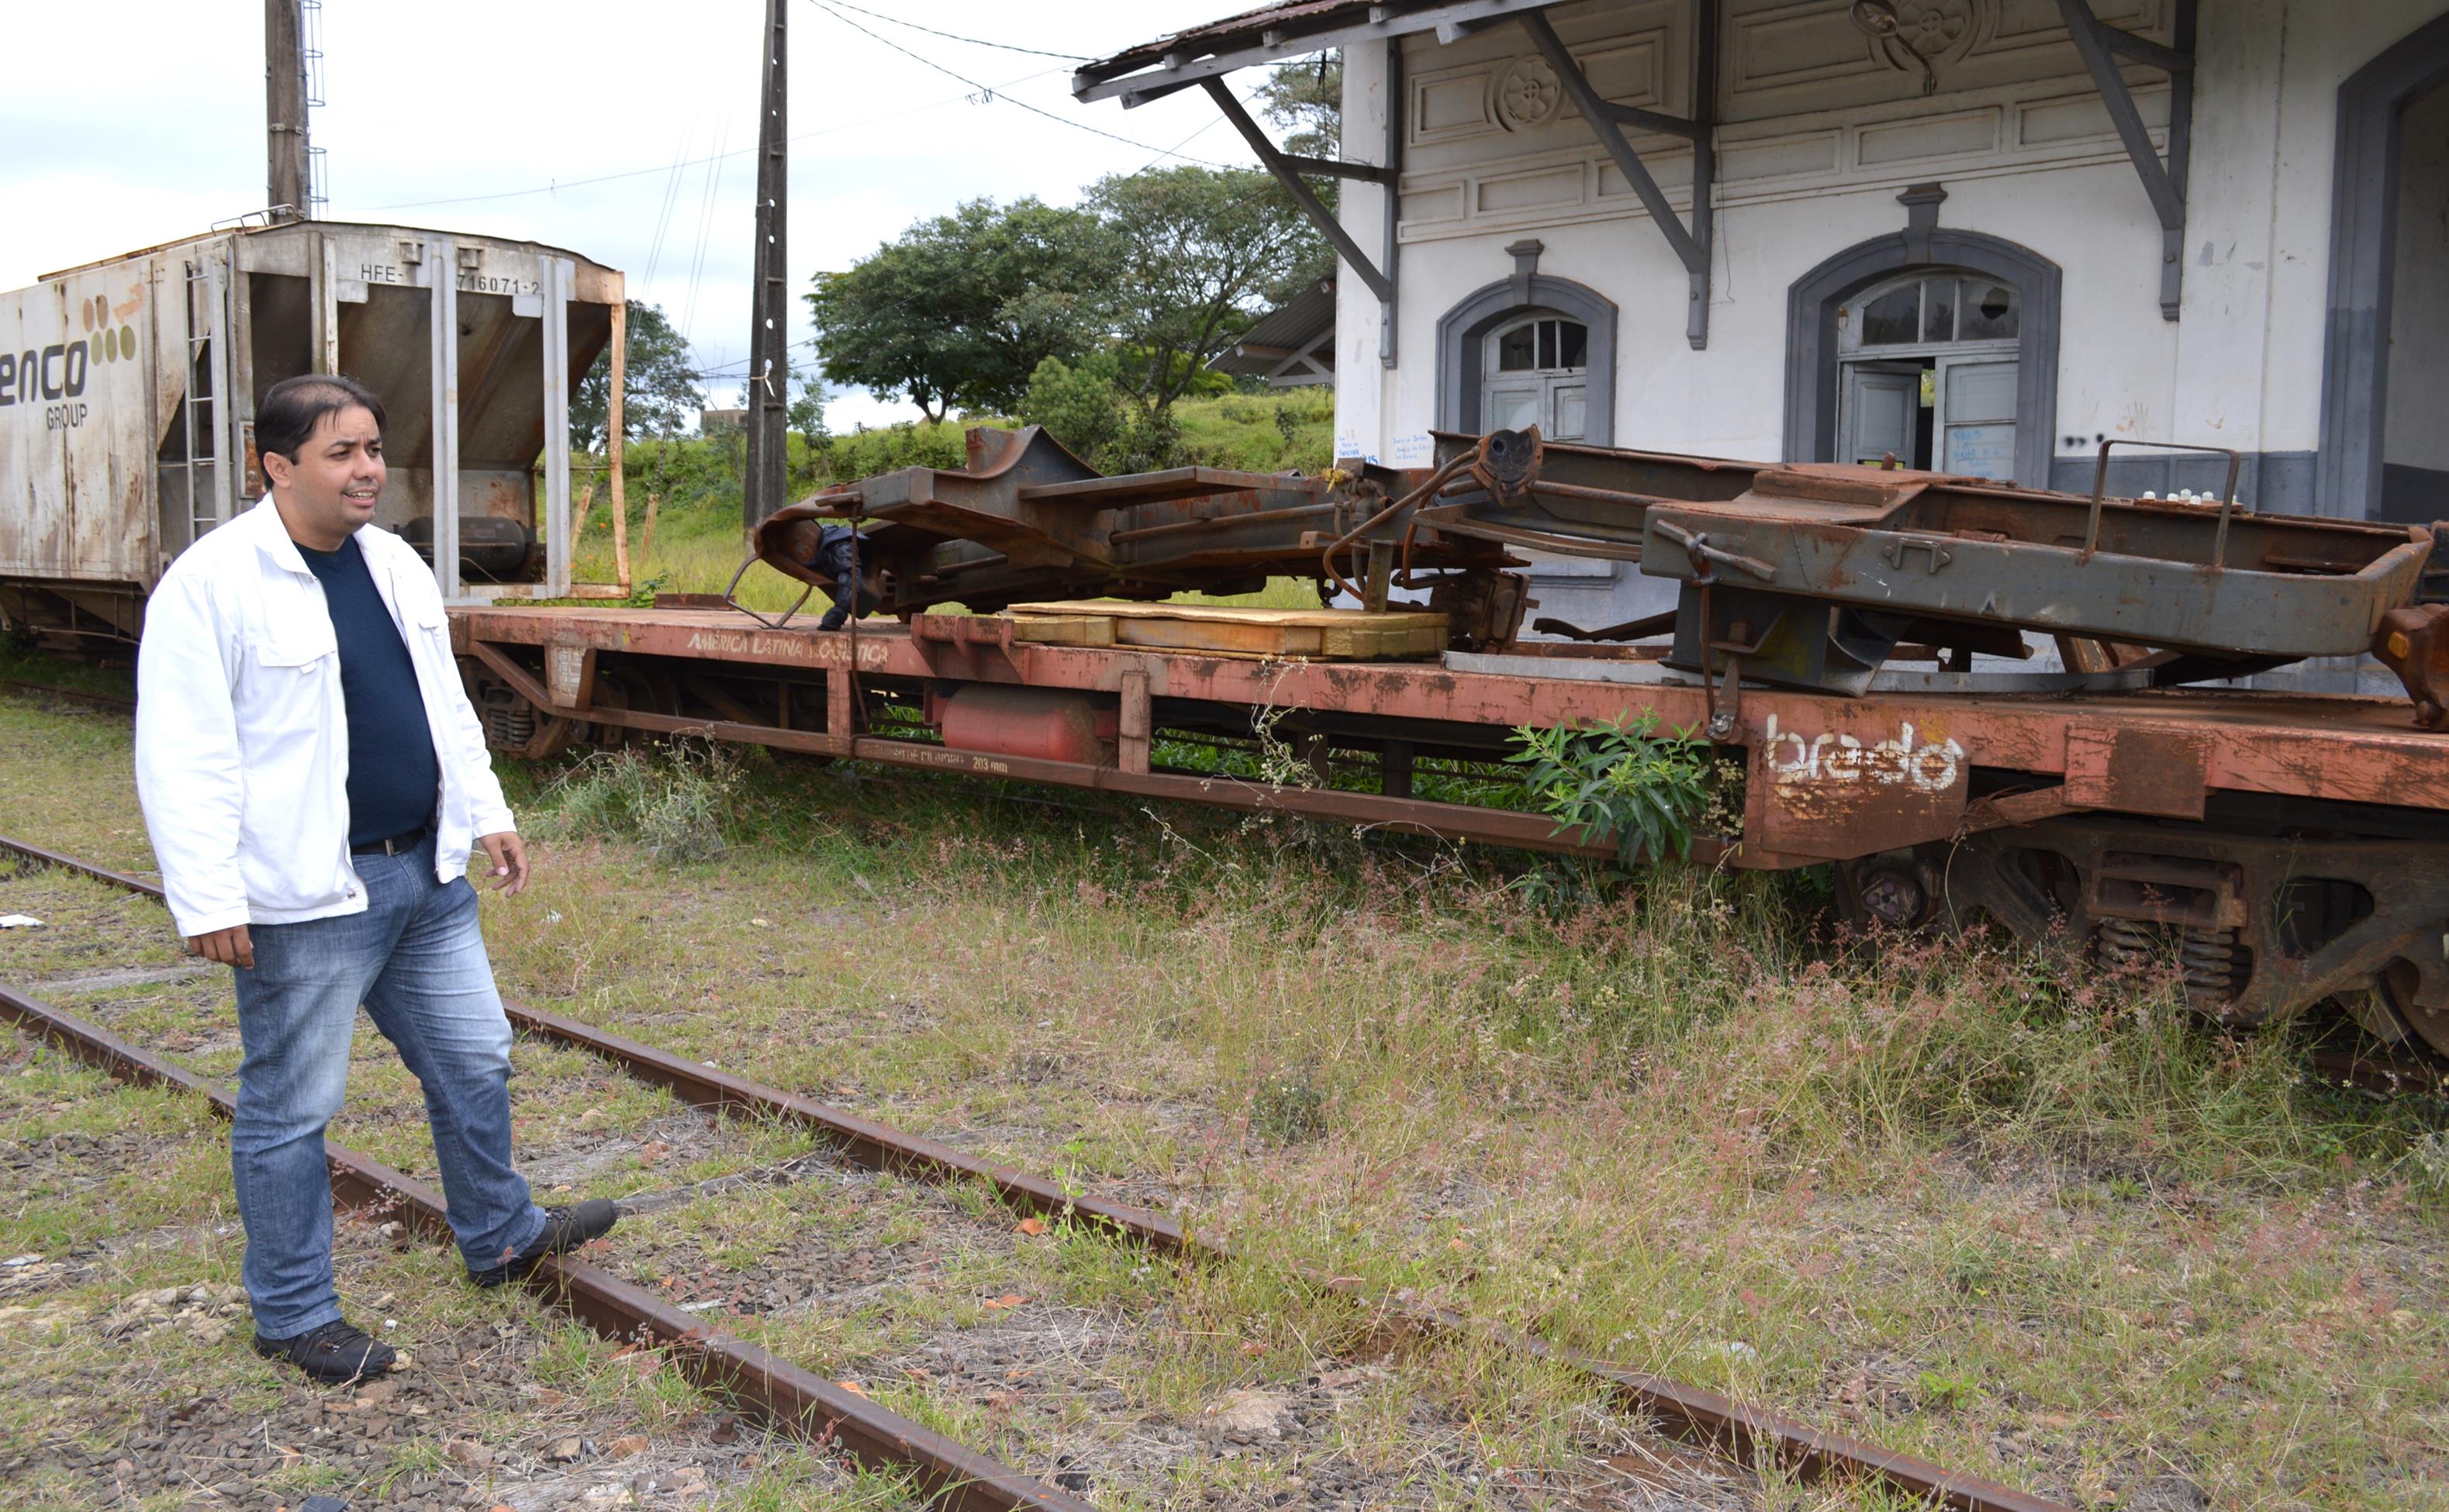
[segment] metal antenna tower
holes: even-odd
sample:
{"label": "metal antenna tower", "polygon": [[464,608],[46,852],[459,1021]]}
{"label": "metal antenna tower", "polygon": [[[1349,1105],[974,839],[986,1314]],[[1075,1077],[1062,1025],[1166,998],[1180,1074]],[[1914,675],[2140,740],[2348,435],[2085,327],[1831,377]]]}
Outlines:
{"label": "metal antenna tower", "polygon": [[785,504],[788,385],[786,255],[786,82],[787,46],[785,0],[765,0],[764,48],[756,199],[756,236],[745,422],[746,441],[742,514],[750,529]]}

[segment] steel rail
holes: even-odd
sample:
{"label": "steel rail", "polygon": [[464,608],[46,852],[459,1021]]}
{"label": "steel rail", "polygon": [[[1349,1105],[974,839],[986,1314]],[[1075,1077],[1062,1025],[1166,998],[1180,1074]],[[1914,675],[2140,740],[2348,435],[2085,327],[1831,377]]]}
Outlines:
{"label": "steel rail", "polygon": [[[673,1306],[586,1261],[565,1255],[546,1257],[526,1279],[528,1286],[608,1339],[635,1342],[644,1337],[667,1348],[674,1363],[699,1386],[733,1401],[781,1431],[820,1443],[832,1440],[871,1468],[909,1470],[937,1502],[955,1512],[1090,1512],[1088,1502],[974,1451]],[[0,1015],[128,1083],[171,1087],[202,1096],[223,1119],[236,1112],[230,1091],[85,1020],[0,984]],[[327,1139],[326,1149],[336,1198],[350,1206],[397,1213],[429,1237],[451,1238],[443,1196],[429,1185]]]}
{"label": "steel rail", "polygon": [[[1653,1374],[1626,1369],[1571,1347],[1557,1345],[1523,1330],[1393,1298],[1351,1278],[1328,1276],[1302,1267],[1302,1281],[1352,1303],[1448,1334],[1478,1337],[1568,1368],[1601,1384],[1624,1406],[1667,1422],[1680,1435],[1747,1464],[1769,1459],[1808,1479],[1871,1478],[1958,1512],[2068,1512],[2061,1504],[1847,1437]],[[1050,1182],[790,1093],[756,1082],[563,1016],[506,1002],[506,1011],[517,1026],[610,1060],[633,1076],[665,1086],[694,1106],[738,1110],[787,1120],[832,1135],[862,1165],[938,1181],[980,1180],[1020,1211],[1102,1225],[1162,1253],[1220,1261],[1236,1258],[1224,1243],[1187,1232],[1176,1217],[1156,1211],[1070,1193]]]}
{"label": "steel rail", "polygon": [[0,835],[0,852],[10,852],[47,867],[69,871],[162,901],[167,901],[161,885],[132,875],[112,871],[10,836]]}
{"label": "steel rail", "polygon": [[2353,1088],[2385,1097],[2415,1094],[2449,1095],[2449,1064],[2398,1057],[2376,1059],[2346,1051],[2320,1051],[2311,1056],[2312,1065],[2319,1079],[2331,1085]]}
{"label": "steel rail", "polygon": [[23,680],[10,679],[0,680],[0,684],[24,695],[61,698],[91,703],[132,715],[136,706],[136,700],[111,695]]}
{"label": "steel rail", "polygon": [[[1573,1347],[1553,1343],[1527,1330],[1394,1297],[1357,1280],[1300,1267],[1295,1273],[1306,1286],[1437,1333],[1477,1338],[1572,1370],[1603,1386],[1620,1406],[1661,1421],[1676,1435],[1746,1464],[1771,1462],[1807,1480],[1870,1479],[1953,1512],[2071,1512],[2065,1504],[1970,1475],[1652,1373],[1629,1369]],[[694,1106],[779,1119],[829,1135],[852,1159],[875,1169],[935,1181],[981,1180],[1021,1212],[1101,1225],[1161,1253],[1212,1261],[1238,1258],[1228,1245],[1186,1230],[1177,1218],[1149,1209],[1070,1193],[1048,1181],[787,1091],[765,1085],[556,1013],[505,1001],[505,1011],[516,1027],[602,1057],[641,1080],[665,1086]],[[16,851],[159,898],[155,886],[0,836],[0,849]]]}

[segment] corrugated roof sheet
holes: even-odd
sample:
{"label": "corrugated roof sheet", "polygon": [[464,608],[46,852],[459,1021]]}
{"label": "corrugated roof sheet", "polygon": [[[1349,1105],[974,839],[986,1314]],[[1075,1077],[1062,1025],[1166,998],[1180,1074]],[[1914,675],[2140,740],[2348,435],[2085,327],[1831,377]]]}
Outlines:
{"label": "corrugated roof sheet", "polygon": [[1167,54],[1179,51],[1205,53],[1218,50],[1218,45],[1276,29],[1291,31],[1314,28],[1323,30],[1346,19],[1365,17],[1372,8],[1368,0],[1282,0],[1263,6],[1139,45],[1084,66],[1079,71],[1080,78],[1103,80],[1162,60]]}
{"label": "corrugated roof sheet", "polygon": [[[1307,352],[1333,333],[1336,316],[1334,279],[1322,279],[1262,317],[1241,335],[1237,344]],[[1244,355],[1230,351],[1207,364],[1213,370],[1225,373],[1263,375],[1271,372],[1283,360],[1281,356]],[[1321,365],[1332,369],[1332,352],[1319,358]]]}

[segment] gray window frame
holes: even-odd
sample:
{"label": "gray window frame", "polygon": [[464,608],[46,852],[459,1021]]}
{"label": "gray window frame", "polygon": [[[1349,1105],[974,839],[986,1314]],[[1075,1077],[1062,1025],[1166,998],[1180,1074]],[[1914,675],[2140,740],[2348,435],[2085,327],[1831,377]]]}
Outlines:
{"label": "gray window frame", "polygon": [[1449,310],[1437,323],[1438,392],[1437,429],[1475,433],[1479,427],[1486,337],[1516,317],[1550,313],[1581,322],[1588,330],[1586,434],[1579,444],[1612,447],[1618,306],[1589,287],[1561,278],[1537,274],[1502,279],[1478,289]]}
{"label": "gray window frame", "polygon": [[2062,275],[2058,265],[2028,248],[1982,233],[1935,227],[1875,238],[1837,253],[1803,276],[1789,289],[1783,454],[1788,462],[1829,461],[1836,457],[1840,348],[1836,312],[1865,290],[1902,274],[1955,269],[2014,286],[2023,306],[2016,348],[2018,370],[2015,482],[2024,487],[2049,488],[2054,439]]}
{"label": "gray window frame", "polygon": [[2323,514],[2351,518],[2377,518],[2382,499],[2389,343],[2394,280],[2402,108],[2409,100],[2449,82],[2449,14],[2417,28],[2345,80],[2339,88],[2328,300],[2315,508]]}

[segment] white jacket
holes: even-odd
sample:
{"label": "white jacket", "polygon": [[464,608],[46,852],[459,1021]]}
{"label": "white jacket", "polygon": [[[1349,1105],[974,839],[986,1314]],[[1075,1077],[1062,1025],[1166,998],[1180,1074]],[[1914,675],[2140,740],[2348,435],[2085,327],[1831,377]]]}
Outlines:
{"label": "white jacket", "polygon": [[[140,654],[135,763],[138,791],[174,919],[189,938],[242,924],[288,923],[363,911],[367,901],[348,852],[348,738],[337,638],[320,583],[308,568],[268,497],[182,552],[162,578],[147,605]],[[443,604],[432,571],[412,546],[371,524],[355,532],[373,582],[401,630],[415,671],[441,775],[435,873],[445,883],[465,874],[473,838],[514,827],[454,660]]]}

